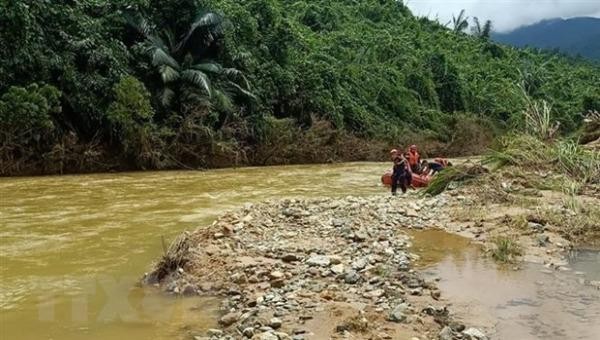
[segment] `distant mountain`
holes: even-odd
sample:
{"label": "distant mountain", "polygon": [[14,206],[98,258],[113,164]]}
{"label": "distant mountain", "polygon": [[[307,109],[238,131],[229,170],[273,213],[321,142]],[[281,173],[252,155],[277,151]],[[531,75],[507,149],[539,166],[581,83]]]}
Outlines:
{"label": "distant mountain", "polygon": [[579,55],[593,59],[600,60],[600,18],[584,17],[579,17],[568,19],[555,19],[545,20],[535,24],[521,27],[509,33],[494,33],[492,38],[498,42],[520,47],[528,46],[546,49],[558,49],[562,52],[572,55]]}

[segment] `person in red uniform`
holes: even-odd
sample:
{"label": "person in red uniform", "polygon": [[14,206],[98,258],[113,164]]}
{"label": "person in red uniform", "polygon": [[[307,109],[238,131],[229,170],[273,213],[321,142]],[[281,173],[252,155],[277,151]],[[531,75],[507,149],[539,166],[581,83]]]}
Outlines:
{"label": "person in red uniform", "polygon": [[411,145],[408,150],[408,162],[412,172],[419,174],[420,172],[421,159],[417,149],[417,145]]}

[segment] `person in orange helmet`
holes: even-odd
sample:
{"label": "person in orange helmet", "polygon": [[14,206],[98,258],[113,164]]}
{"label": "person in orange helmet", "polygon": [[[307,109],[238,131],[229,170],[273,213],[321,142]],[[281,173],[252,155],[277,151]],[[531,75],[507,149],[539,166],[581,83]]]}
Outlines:
{"label": "person in orange helmet", "polygon": [[420,154],[418,153],[417,146],[415,145],[411,145],[408,150],[408,162],[412,172],[416,173],[420,173],[420,169],[421,161]]}

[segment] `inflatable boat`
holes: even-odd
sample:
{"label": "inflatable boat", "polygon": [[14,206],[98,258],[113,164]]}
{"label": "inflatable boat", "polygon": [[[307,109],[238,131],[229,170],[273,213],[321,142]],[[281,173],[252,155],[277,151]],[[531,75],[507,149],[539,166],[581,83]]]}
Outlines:
{"label": "inflatable boat", "polygon": [[[416,188],[420,188],[427,187],[429,183],[431,180],[431,176],[427,175],[421,175],[413,173],[412,176],[412,180],[411,185]],[[387,186],[391,186],[392,182],[392,170],[388,170],[382,175],[381,180],[383,184]]]}

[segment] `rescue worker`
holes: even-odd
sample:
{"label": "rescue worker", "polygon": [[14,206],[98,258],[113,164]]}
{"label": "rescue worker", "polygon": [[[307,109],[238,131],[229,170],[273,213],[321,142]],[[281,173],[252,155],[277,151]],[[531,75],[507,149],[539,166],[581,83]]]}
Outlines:
{"label": "rescue worker", "polygon": [[390,152],[393,163],[392,183],[391,187],[391,191],[392,195],[397,195],[397,188],[399,184],[403,193],[407,192],[407,188],[410,183],[407,179],[412,177],[408,163],[407,159],[400,153],[396,149],[390,150]]}
{"label": "rescue worker", "polygon": [[439,158],[435,158],[434,161],[429,163],[428,166],[430,170],[431,168],[431,175],[433,175],[438,172],[449,166],[452,166],[452,163],[448,162],[448,160],[447,159]]}
{"label": "rescue worker", "polygon": [[419,174],[420,172],[420,166],[421,162],[420,155],[418,152],[417,147],[416,145],[411,145],[408,150],[408,162],[412,172]]}

